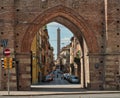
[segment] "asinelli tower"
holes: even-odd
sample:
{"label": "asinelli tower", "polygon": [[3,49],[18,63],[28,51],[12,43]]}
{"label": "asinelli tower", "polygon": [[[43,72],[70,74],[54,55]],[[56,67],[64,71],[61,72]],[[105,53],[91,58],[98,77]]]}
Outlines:
{"label": "asinelli tower", "polygon": [[60,28],[58,28],[57,31],[57,59],[59,57],[60,49],[60,42],[61,44],[60,40],[61,42],[60,37]]}

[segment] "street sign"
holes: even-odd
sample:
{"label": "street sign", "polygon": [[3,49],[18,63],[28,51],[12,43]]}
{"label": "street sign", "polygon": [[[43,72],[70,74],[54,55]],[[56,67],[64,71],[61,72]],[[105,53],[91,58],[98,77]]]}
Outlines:
{"label": "street sign", "polygon": [[4,50],[4,52],[5,56],[9,56],[10,54],[10,48],[9,50],[8,48]]}
{"label": "street sign", "polygon": [[2,46],[5,48],[6,47],[8,43],[8,39],[1,39],[1,41],[0,41]]}

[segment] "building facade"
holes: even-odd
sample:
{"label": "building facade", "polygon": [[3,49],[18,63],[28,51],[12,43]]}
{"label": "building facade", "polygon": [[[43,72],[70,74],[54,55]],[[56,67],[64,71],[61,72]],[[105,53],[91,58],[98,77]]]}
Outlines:
{"label": "building facade", "polygon": [[53,59],[54,61],[53,54],[53,49],[50,44],[48,40],[49,38],[48,31],[47,33],[47,29],[45,26],[38,31],[40,32],[37,32],[33,40],[31,48],[32,55],[32,59],[31,64],[32,62],[32,69],[31,67],[32,71],[32,75],[31,73],[32,79],[32,84],[36,84],[42,81],[46,75],[48,75],[52,70],[53,65],[54,67]]}
{"label": "building facade", "polygon": [[70,73],[70,45],[66,45],[68,46],[63,47],[60,52],[58,60],[59,60],[60,64],[60,70],[64,73]]}

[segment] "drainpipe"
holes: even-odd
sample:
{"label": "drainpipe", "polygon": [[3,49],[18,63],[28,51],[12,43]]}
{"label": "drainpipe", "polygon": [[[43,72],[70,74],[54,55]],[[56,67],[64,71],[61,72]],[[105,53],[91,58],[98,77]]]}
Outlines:
{"label": "drainpipe", "polygon": [[[104,0],[104,4],[105,16],[105,34],[106,34],[103,40],[104,40],[105,44],[104,42],[104,47],[105,51],[104,49],[104,55],[106,52],[107,45],[108,35],[108,24],[107,19],[108,21],[107,17],[108,19],[107,14],[107,12],[108,8],[107,10],[108,4],[108,0]],[[102,58],[104,59],[103,66],[104,64],[103,71],[103,90],[105,87],[105,72],[106,68],[105,63],[105,57]]]}

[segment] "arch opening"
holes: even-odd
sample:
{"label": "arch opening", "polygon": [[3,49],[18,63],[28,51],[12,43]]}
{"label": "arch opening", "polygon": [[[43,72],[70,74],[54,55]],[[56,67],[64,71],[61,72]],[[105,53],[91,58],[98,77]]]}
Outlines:
{"label": "arch opening", "polygon": [[[57,68],[57,72],[55,71],[55,74],[58,73],[59,69],[63,74],[64,75],[68,74],[70,75],[74,75],[78,77],[80,81],[80,85],[77,87],[84,88],[85,86],[89,81],[89,67],[88,65],[89,61],[87,56],[83,54],[87,54],[88,53],[88,49],[85,41],[83,37],[82,39],[82,36],[72,35],[74,36],[70,36],[72,37],[68,39],[72,41],[71,42],[65,46],[60,48],[62,49],[58,52],[60,52],[58,57],[57,58],[55,62],[56,62],[55,67],[56,65],[55,70],[56,70]],[[49,74],[54,72],[52,67],[52,71],[51,68],[47,67],[44,72],[41,72],[39,77],[40,77],[42,73],[43,76],[40,80],[39,83],[36,84],[42,84],[40,82],[42,82],[43,85],[47,83],[43,83],[44,82],[46,82],[42,79],[45,79],[43,78],[49,75]],[[70,30],[74,31],[70,33],[77,32],[80,30],[76,28],[77,27],[69,23],[68,22],[70,21],[66,21],[64,18],[63,21],[60,21],[59,18],[54,20],[57,21],[58,24],[59,22],[63,24],[64,24],[64,26],[68,27],[67,23],[71,25],[73,29]],[[38,79],[36,79],[36,80],[33,84],[37,82],[38,82]],[[49,32],[47,28],[45,26],[44,30],[45,29]],[[56,31],[53,31],[52,34],[54,34],[57,30],[56,28]],[[54,85],[57,85],[58,84],[56,81]],[[86,66],[87,70],[86,68],[85,70],[83,66]],[[42,33],[46,33],[39,30],[38,32],[40,31]],[[33,56],[35,56],[35,52],[33,54]],[[43,54],[41,58],[44,58]],[[45,63],[44,65],[50,65]],[[85,73],[85,71],[86,69],[87,73]],[[33,73],[35,76],[35,71]],[[36,73],[37,77],[39,76]],[[53,23],[51,22],[47,24]],[[49,36],[48,34],[48,38],[49,40]],[[54,40],[58,40],[56,39],[54,38]],[[65,85],[69,85],[67,84],[65,83]],[[36,36],[38,36],[37,33]],[[69,57],[66,56],[69,55]],[[85,60],[83,59],[84,57],[85,59]],[[62,75],[60,74],[59,74],[60,76]],[[54,79],[57,80],[57,78]],[[67,80],[68,82],[70,81],[68,80]],[[65,22],[66,24],[63,23]],[[44,52],[46,51],[41,51]],[[64,33],[66,33],[65,31]],[[78,39],[79,37],[79,41]],[[45,43],[44,41],[43,43]],[[58,44],[57,46],[59,46]],[[33,51],[35,50],[31,50]],[[41,46],[42,48],[42,45]],[[73,51],[74,50],[76,51]],[[64,58],[65,57],[67,58]],[[33,61],[34,63],[34,60]],[[64,82],[63,83],[64,85]]]}
{"label": "arch opening", "polygon": [[[81,36],[81,34],[82,32],[82,35],[86,41],[88,48],[89,52],[91,53],[95,53],[99,52],[97,41],[96,37],[95,36],[93,31],[89,28],[87,27],[90,27],[85,24],[87,23],[81,16],[79,19],[77,18],[78,14],[77,14],[73,11],[70,9],[63,6],[58,6],[53,8],[52,8],[41,14],[31,23],[35,23],[35,26],[34,24],[29,26],[29,27],[26,32],[24,36],[24,38],[22,42],[24,44],[21,47],[21,51],[23,52],[30,51],[30,44],[32,41],[33,37],[35,34],[39,29],[40,28],[46,24],[53,20],[57,17],[62,17],[68,20],[69,21],[79,29],[79,31],[81,31],[81,33],[79,32],[73,32],[77,34],[74,35]],[[30,37],[29,40],[25,40],[29,37],[28,36]],[[26,46],[27,44],[27,48]],[[30,33],[31,32],[33,33]]]}
{"label": "arch opening", "polygon": [[[41,14],[32,22],[33,24],[29,26],[24,36],[22,43],[23,43],[21,47],[21,52],[27,52],[31,51],[31,48],[34,36],[36,35],[36,32],[38,32],[40,28],[41,28],[47,24],[54,21],[59,23],[65,26],[72,31],[72,32],[76,37],[77,38],[79,43],[81,46],[81,53],[82,55],[81,60],[82,70],[81,70],[83,74],[83,79],[81,80],[82,82],[82,87],[85,88],[85,87],[90,80],[88,76],[90,76],[89,73],[89,69],[87,69],[88,71],[86,72],[85,73],[85,68],[89,67],[89,60],[87,56],[87,53],[98,53],[99,51],[96,37],[95,36],[93,31],[92,33],[92,31],[86,23],[87,23],[83,18],[79,16],[79,19],[78,16],[77,18],[78,14],[70,9],[63,6],[58,6],[48,10]],[[84,48],[86,48],[86,52],[85,50]],[[34,55],[33,53],[32,57]],[[84,59],[87,58],[86,60]],[[29,36],[29,40],[28,38]],[[44,56],[43,58],[45,58]]]}

